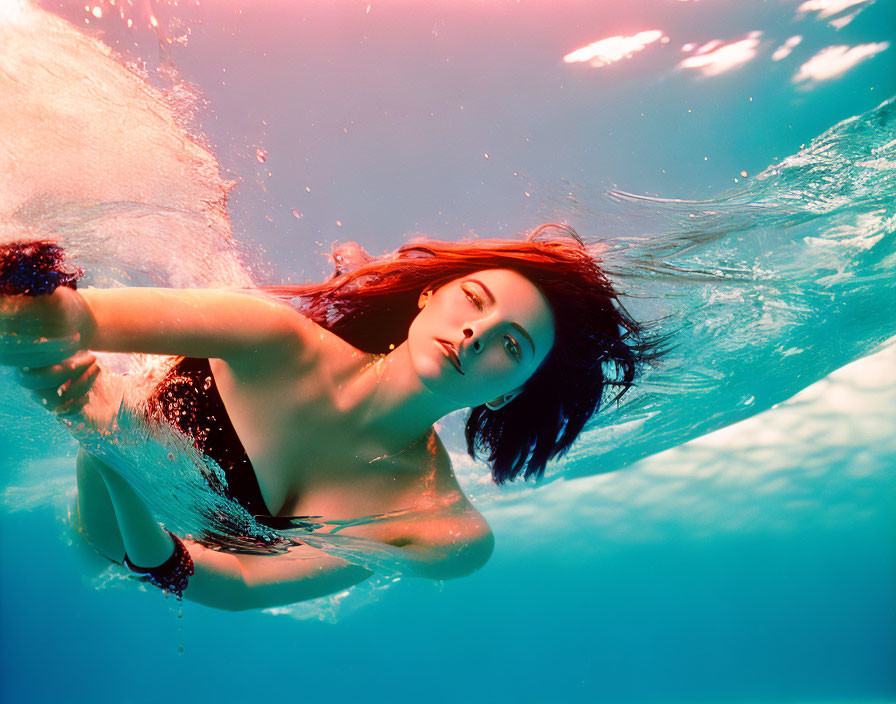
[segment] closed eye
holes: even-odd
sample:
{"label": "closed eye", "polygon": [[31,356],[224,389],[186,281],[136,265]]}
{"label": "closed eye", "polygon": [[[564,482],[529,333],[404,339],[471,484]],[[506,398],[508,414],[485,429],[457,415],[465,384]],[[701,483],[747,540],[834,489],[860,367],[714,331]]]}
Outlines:
{"label": "closed eye", "polygon": [[462,288],[463,292],[470,301],[474,303],[478,310],[484,310],[484,301],[477,295],[468,289],[466,288]]}

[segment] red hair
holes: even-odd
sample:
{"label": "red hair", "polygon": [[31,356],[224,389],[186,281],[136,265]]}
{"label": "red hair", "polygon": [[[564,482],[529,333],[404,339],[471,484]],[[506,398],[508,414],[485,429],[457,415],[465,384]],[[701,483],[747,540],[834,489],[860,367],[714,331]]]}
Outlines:
{"label": "red hair", "polygon": [[614,288],[580,237],[566,224],[548,223],[537,228],[523,239],[450,242],[416,238],[393,253],[373,258],[353,241],[332,248],[336,272],[328,281],[318,284],[261,286],[262,290],[284,299],[300,298],[299,311],[359,349],[372,353],[385,353],[405,340],[410,326],[418,312],[417,299],[423,291],[479,270],[500,268],[516,270],[534,284],[548,300],[554,316],[555,340],[551,351],[514,400],[495,412],[483,405],[473,408],[466,424],[467,447],[473,458],[482,453],[489,463],[494,481],[499,484],[519,476],[541,478],[547,461],[563,455],[613,388],[612,400],[618,400],[632,384],[646,356],[641,327],[621,306]]}

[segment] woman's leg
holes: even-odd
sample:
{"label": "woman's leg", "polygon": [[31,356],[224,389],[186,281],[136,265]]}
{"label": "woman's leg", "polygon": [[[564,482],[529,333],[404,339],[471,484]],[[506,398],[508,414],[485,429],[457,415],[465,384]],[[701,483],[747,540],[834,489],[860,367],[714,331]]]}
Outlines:
{"label": "woman's leg", "polygon": [[77,503],[78,531],[87,542],[102,555],[113,561],[121,563],[125,554],[125,550],[111,498],[108,490],[97,465],[100,461],[89,454],[83,448],[79,450],[76,462],[77,480]]}
{"label": "woman's leg", "polygon": [[[110,466],[81,449],[78,456],[79,486],[79,508],[80,512],[81,471],[88,477],[98,477],[105,490],[104,497],[98,491],[86,500],[93,502],[92,508],[101,508],[104,512],[101,519],[97,514],[95,521],[104,523],[95,527],[100,530],[109,524],[108,508],[111,508],[117,535],[105,533],[103,548],[97,547],[103,554],[112,557],[104,550],[113,548],[116,561],[122,562],[125,552],[133,564],[145,567],[154,567],[162,564],[171,556],[173,549],[171,538],[154,517],[143,500],[130,484]],[[99,488],[97,484],[92,484],[90,489]],[[113,547],[114,537],[119,540]]]}
{"label": "woman's leg", "polygon": [[[136,491],[112,467],[82,448],[79,452],[76,463],[78,483],[78,513],[81,531],[85,537],[100,553],[117,562],[122,561],[125,553],[134,564],[147,567],[156,566],[166,561],[173,549],[171,538],[158,523]],[[70,358],[52,366],[22,370],[19,380],[45,408],[61,416],[77,437],[76,430],[106,434],[112,432],[124,399],[125,377],[105,369],[98,364],[93,354],[85,350]]]}
{"label": "woman's leg", "polygon": [[[169,558],[173,550],[171,538],[155,519],[140,496],[126,480],[108,464],[81,448],[77,460],[79,500],[79,514],[87,534],[96,533],[96,547],[100,552],[117,561],[121,561],[125,553],[134,564],[147,567],[159,566]],[[74,425],[84,422],[97,432],[110,432],[123,402],[125,381],[123,377],[100,367],[86,402],[75,414],[66,416]],[[85,492],[83,504],[81,498],[82,488]],[[90,517],[84,518],[89,511]]]}
{"label": "woman's leg", "polygon": [[[99,365],[94,354],[88,350],[83,350],[70,357],[52,365],[40,367],[22,367],[15,379],[40,404],[49,412],[59,415],[73,431],[76,425],[83,424],[102,433],[108,432],[120,406],[124,389],[124,377],[106,370]],[[121,563],[124,555],[124,546],[110,495],[99,469],[101,462],[80,448],[76,462],[77,484],[77,530],[90,545],[108,559]]]}

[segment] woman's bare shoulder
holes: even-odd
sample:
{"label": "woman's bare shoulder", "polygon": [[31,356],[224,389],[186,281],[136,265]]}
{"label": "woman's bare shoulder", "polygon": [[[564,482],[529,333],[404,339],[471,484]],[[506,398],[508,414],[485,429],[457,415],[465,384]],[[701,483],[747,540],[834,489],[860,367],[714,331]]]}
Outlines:
{"label": "woman's bare shoulder", "polygon": [[433,430],[427,444],[427,452],[433,467],[438,482],[445,491],[456,492],[458,499],[458,509],[474,518],[481,519],[482,526],[487,530],[487,524],[481,514],[475,507],[463,491],[456,477],[451,460],[451,456],[437,432]]}
{"label": "woman's bare shoulder", "polygon": [[437,499],[441,500],[444,510],[437,510],[415,527],[413,545],[421,555],[426,554],[432,559],[428,565],[428,576],[442,579],[469,574],[481,568],[488,560],[494,550],[494,535],[485,518],[464,493],[453,471],[450,455],[434,429],[426,441],[426,455],[428,459],[427,474],[431,474]]}
{"label": "woman's bare shoulder", "polygon": [[266,342],[263,349],[258,349],[230,366],[237,367],[241,376],[251,377],[259,375],[266,376],[274,370],[281,373],[288,367],[295,367],[297,371],[319,364],[322,355],[332,356],[334,354],[349,356],[354,349],[338,336],[286,303],[282,303],[280,310],[284,323],[281,327],[282,333],[272,340]]}

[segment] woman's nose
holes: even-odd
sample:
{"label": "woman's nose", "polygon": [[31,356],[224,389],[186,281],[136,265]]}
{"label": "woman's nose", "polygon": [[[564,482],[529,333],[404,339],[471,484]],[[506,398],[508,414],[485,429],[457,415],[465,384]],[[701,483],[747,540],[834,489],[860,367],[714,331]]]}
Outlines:
{"label": "woman's nose", "polygon": [[483,345],[481,340],[472,327],[466,327],[463,331],[465,339],[473,339],[467,344],[471,346],[474,352],[478,353],[482,351]]}

